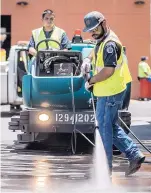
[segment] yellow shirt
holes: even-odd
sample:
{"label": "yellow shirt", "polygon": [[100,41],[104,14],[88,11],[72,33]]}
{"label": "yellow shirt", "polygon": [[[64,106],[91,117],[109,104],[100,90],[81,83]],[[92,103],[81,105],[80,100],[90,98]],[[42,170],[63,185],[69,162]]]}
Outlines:
{"label": "yellow shirt", "polygon": [[138,69],[138,77],[142,78],[146,78],[148,76],[144,73],[148,73],[146,74],[151,75],[151,69],[149,65],[147,65],[149,64],[143,61],[142,60],[139,64]]}
{"label": "yellow shirt", "polygon": [[124,72],[124,76],[126,84],[132,82],[132,77],[129,70],[127,57],[126,56],[124,53],[123,56],[124,54],[123,59]]}

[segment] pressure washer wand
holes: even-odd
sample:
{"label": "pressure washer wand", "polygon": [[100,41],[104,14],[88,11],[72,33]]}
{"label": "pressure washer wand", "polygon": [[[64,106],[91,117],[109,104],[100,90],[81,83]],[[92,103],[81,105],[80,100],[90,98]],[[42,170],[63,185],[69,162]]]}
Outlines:
{"label": "pressure washer wand", "polygon": [[74,127],[71,140],[75,139],[74,140],[74,145],[72,140],[72,143],[71,141],[72,147],[72,151],[74,155],[76,152],[76,137],[77,139],[76,132],[76,127],[75,112],[75,103],[74,92],[73,77],[73,72],[71,72],[71,88],[72,102],[73,116],[73,120],[72,124],[73,122],[73,127]]}
{"label": "pressure washer wand", "polygon": [[[98,129],[99,128],[97,119],[96,118],[96,112],[94,98],[93,94],[91,91],[91,96],[92,104],[94,115],[95,123],[94,123],[95,125],[95,129]],[[85,77],[86,82],[89,78],[89,73],[86,73],[85,76]]]}
{"label": "pressure washer wand", "polygon": [[95,129],[98,129],[99,128],[97,119],[96,118],[96,111],[95,106],[93,93],[91,91],[91,96],[93,109],[95,122]]}
{"label": "pressure washer wand", "polygon": [[74,92],[73,79],[73,73],[71,73],[71,88],[72,98],[72,102],[73,116],[73,123],[75,126],[75,103]]}

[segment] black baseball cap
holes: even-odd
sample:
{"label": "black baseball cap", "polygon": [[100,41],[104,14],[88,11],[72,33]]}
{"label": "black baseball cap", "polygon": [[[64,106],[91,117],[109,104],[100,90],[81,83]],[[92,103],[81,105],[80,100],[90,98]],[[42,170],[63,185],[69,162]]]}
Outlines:
{"label": "black baseball cap", "polygon": [[84,19],[85,27],[83,30],[83,32],[88,32],[94,29],[98,26],[99,26],[99,24],[105,20],[105,18],[103,14],[97,11],[93,11],[91,12],[86,15],[85,15]]}
{"label": "black baseball cap", "polygon": [[141,59],[143,61],[147,60],[149,58],[146,56],[142,56]]}
{"label": "black baseball cap", "polygon": [[50,14],[54,15],[54,12],[52,10],[48,9],[44,10],[42,14],[42,17],[43,19],[46,14]]}

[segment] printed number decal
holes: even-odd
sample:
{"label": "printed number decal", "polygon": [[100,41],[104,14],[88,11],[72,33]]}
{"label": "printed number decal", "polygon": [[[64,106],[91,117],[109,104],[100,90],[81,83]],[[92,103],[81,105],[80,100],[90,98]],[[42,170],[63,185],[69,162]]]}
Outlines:
{"label": "printed number decal", "polygon": [[69,114],[65,114],[64,117],[65,122],[68,122],[69,120]]}
{"label": "printed number decal", "polygon": [[84,118],[84,122],[89,122],[89,118],[90,119],[88,114],[85,114]]}
{"label": "printed number decal", "polygon": [[83,114],[78,114],[78,117],[77,122],[83,122],[84,121],[83,118],[84,117]]}
{"label": "printed number decal", "polygon": [[94,122],[95,120],[94,115],[90,115],[90,122]]}
{"label": "printed number decal", "polygon": [[61,122],[63,122],[63,115],[61,114],[56,114],[56,121]]}
{"label": "printed number decal", "polygon": [[[83,123],[87,123],[89,122],[93,123],[95,120],[94,115],[92,114],[76,114],[75,117],[75,122]],[[72,122],[72,123],[74,122],[74,118],[73,115],[70,115],[66,113],[67,114],[60,114],[62,113],[57,114],[56,112],[56,122]]]}

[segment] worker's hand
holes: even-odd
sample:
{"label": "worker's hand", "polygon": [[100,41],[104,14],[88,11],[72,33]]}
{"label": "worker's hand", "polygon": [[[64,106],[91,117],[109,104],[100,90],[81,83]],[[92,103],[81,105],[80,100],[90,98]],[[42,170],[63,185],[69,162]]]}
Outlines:
{"label": "worker's hand", "polygon": [[90,84],[89,82],[90,78],[89,80],[85,82],[85,89],[90,92],[93,92],[93,85],[95,84]]}
{"label": "worker's hand", "polygon": [[90,72],[91,68],[91,60],[89,58],[85,58],[83,61],[82,65],[81,66],[81,73],[84,75]]}
{"label": "worker's hand", "polygon": [[31,47],[29,49],[29,53],[34,56],[38,55],[37,54],[37,50],[36,52],[35,48]]}
{"label": "worker's hand", "polygon": [[36,56],[37,54],[37,52],[36,49],[34,53],[33,51],[33,56]]}

